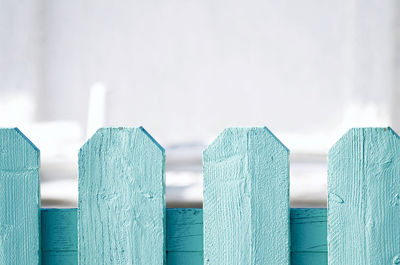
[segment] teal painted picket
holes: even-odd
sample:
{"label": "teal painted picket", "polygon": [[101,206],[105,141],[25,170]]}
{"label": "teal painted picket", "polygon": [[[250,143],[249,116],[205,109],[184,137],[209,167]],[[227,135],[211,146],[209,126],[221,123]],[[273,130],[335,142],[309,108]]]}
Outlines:
{"label": "teal painted picket", "polygon": [[165,209],[164,149],[142,128],[105,128],[98,131],[82,148],[79,155],[79,209],[40,209],[39,176],[39,151],[18,129],[0,129],[0,254],[0,264],[88,265],[95,264],[119,265],[132,264],[150,265],[157,264],[179,265],[268,264],[318,265],[355,264],[400,264],[400,139],[390,128],[351,129],[329,152],[328,171],[328,209],[289,209],[289,151],[267,128],[234,128],[225,130],[204,152],[204,211],[200,209]]}
{"label": "teal painted picket", "polygon": [[0,132],[0,232],[0,264],[40,264],[40,203],[39,180],[39,150],[17,129],[1,129]]}
{"label": "teal painted picket", "polygon": [[204,189],[204,224],[207,229],[204,232],[204,264],[232,265],[275,264],[289,264],[290,259],[289,224],[289,150],[266,128],[233,128],[224,130],[220,136],[205,150],[203,155]]}
{"label": "teal painted picket", "polygon": [[376,264],[400,264],[400,138],[391,128],[365,128],[363,129],[353,129],[343,136],[329,152],[328,183],[328,210],[329,218],[328,229],[329,265]]}
{"label": "teal painted picket", "polygon": [[78,224],[79,264],[103,264],[108,265],[131,264],[145,264],[160,265],[164,264],[165,254],[165,211],[164,150],[148,134],[143,128],[106,128],[98,130],[95,134],[81,149],[79,155],[79,181]]}

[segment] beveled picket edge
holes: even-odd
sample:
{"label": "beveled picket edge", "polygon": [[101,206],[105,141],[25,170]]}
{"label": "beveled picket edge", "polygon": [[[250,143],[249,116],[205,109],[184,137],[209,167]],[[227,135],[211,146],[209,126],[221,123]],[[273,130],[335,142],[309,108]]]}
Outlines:
{"label": "beveled picket edge", "polygon": [[[104,263],[117,265],[123,263],[164,265],[166,260],[165,249],[165,221],[166,215],[165,206],[165,151],[143,127],[106,127],[98,130],[81,148],[79,154],[79,175],[78,222],[78,264]],[[148,255],[149,248],[153,254]],[[99,239],[102,243],[98,244]]]}
{"label": "beveled picket edge", "polygon": [[240,264],[244,265],[261,264],[288,264],[290,260],[290,234],[289,225],[290,221],[289,200],[289,151],[275,135],[265,127],[229,128],[222,131],[218,136],[203,152],[203,172],[204,244],[204,256],[205,264],[217,264],[221,265]]}
{"label": "beveled picket edge", "polygon": [[[327,238],[326,234],[327,212],[325,208],[321,209],[317,208],[291,208],[291,265],[327,265]],[[203,265],[203,222],[202,209],[181,208],[183,209],[167,209],[167,237],[166,241],[167,253],[167,265],[187,265],[189,260],[192,265]],[[77,265],[77,208],[71,209],[41,209],[42,223],[42,265]]]}
{"label": "beveled picket edge", "polygon": [[39,265],[41,261],[40,252],[40,180],[39,176],[40,160],[40,150],[17,128],[0,128],[0,198],[1,202],[0,211],[0,264],[26,264]]}
{"label": "beveled picket edge", "polygon": [[328,257],[330,265],[379,264],[400,264],[400,240],[398,236],[400,232],[400,217],[398,213],[400,182],[399,174],[400,164],[400,137],[389,127],[385,128],[353,128],[343,135],[330,150],[328,154],[328,245],[329,253]]}

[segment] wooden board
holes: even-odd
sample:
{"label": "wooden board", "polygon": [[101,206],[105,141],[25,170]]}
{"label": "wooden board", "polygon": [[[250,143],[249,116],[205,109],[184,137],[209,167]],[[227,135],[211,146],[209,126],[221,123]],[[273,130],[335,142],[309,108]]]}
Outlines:
{"label": "wooden board", "polygon": [[164,170],[165,158],[163,148],[153,140],[143,128],[105,128],[97,131],[95,135],[82,147],[79,156],[78,247],[78,254],[79,264],[84,265],[90,264],[103,265],[140,264],[145,265],[161,265],[165,263],[165,189]]}
{"label": "wooden board", "polygon": [[0,264],[19,264],[40,265],[40,203],[39,180],[39,169],[40,165],[39,150],[16,128],[14,129],[0,129],[0,203]]}
{"label": "wooden board", "polygon": [[167,265],[182,265],[186,264],[197,265],[203,265],[203,215],[201,209],[167,209]]}
{"label": "wooden board", "polygon": [[77,209],[42,209],[41,213],[42,229],[42,265],[76,265],[78,262],[78,247],[77,224]]}
{"label": "wooden board", "polygon": [[293,208],[291,211],[291,264],[296,265],[327,265],[327,218],[326,209],[310,208],[312,209],[301,209]]}
{"label": "wooden board", "polygon": [[329,252],[328,261],[330,265],[379,264],[400,264],[400,138],[389,128],[362,128],[351,130],[342,137],[329,152],[328,175],[328,246]]}
{"label": "wooden board", "polygon": [[214,142],[203,153],[204,191],[204,258],[205,264],[232,265],[290,264],[289,213],[289,151],[266,127],[261,128],[232,128],[224,130]]}
{"label": "wooden board", "polygon": [[[167,265],[199,265],[203,264],[203,224],[202,209],[167,209]],[[292,265],[327,265],[326,213],[326,209],[291,209]],[[42,209],[42,253],[44,265],[70,265],[77,264],[77,227],[76,223],[77,209]]]}

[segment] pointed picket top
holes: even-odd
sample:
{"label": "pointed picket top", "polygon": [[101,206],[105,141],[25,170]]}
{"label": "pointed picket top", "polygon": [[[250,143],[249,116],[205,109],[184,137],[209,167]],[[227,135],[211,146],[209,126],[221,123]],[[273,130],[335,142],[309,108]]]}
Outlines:
{"label": "pointed picket top", "polygon": [[328,156],[328,259],[329,265],[375,264],[396,264],[399,255],[400,243],[400,217],[398,213],[400,202],[400,145],[400,137],[389,127],[387,128],[355,128],[348,131],[331,149]]}
{"label": "pointed picket top", "polygon": [[328,153],[332,153],[336,151],[336,149],[341,148],[338,146],[342,146],[342,145],[347,143],[351,137],[355,137],[356,134],[365,133],[376,133],[383,132],[383,133],[387,132],[388,136],[386,137],[393,137],[399,139],[400,139],[400,136],[390,127],[369,127],[361,128],[363,127],[359,127],[357,128],[352,128],[348,130],[345,134],[340,137],[330,149]]}
{"label": "pointed picket top", "polygon": [[290,259],[289,238],[289,150],[265,127],[257,128],[233,128],[225,129],[217,138],[203,153],[204,190],[204,260],[206,265],[211,264],[227,265],[232,264],[250,265],[255,264],[289,264]]}
{"label": "pointed picket top", "polygon": [[3,130],[11,130],[15,131],[15,133],[19,134],[32,148],[33,149],[37,152],[40,152],[38,148],[31,142],[33,141],[30,141],[28,137],[27,137],[16,127],[12,128],[6,128]]}
{"label": "pointed picket top", "polygon": [[270,137],[273,143],[275,142],[277,147],[282,149],[289,153],[290,151],[268,128],[264,126],[265,127],[239,127],[237,128],[233,127],[224,129],[212,143],[208,146],[206,148],[203,152],[203,156],[208,158],[207,154],[210,153],[215,152],[215,150],[219,148],[223,145],[225,145],[224,141],[231,140],[233,135],[241,136],[232,138],[237,141],[245,139],[246,138],[242,136],[250,137],[248,136],[252,133],[260,133],[265,134],[266,137]]}
{"label": "pointed picket top", "polygon": [[[39,168],[40,160],[40,152],[38,148],[17,128],[0,128],[0,166],[1,170],[5,170],[10,169],[14,170],[17,168],[25,169],[28,168],[32,169]],[[15,151],[18,147],[18,152],[24,152],[24,159],[15,160]]]}
{"label": "pointed picket top", "polygon": [[40,155],[38,150],[18,128],[1,128],[0,133],[0,201],[2,202],[0,208],[0,264],[28,264],[39,265],[40,261],[40,203],[39,180]]}
{"label": "pointed picket top", "polygon": [[[165,160],[164,149],[142,128],[120,128],[103,128],[98,130],[82,147],[79,154],[79,201],[78,224],[79,264],[108,264],[112,265],[127,264],[162,265],[165,259],[165,181],[164,170]],[[152,254],[147,253],[151,248]]]}
{"label": "pointed picket top", "polygon": [[131,134],[132,133],[136,134],[144,139],[148,139],[148,140],[155,145],[153,146],[157,148],[162,152],[160,153],[165,153],[165,149],[145,130],[142,126],[136,128],[132,127],[109,127],[99,128],[83,145],[80,149],[80,153],[84,149],[88,148],[87,146],[100,137],[101,137],[107,134],[113,133],[117,133],[123,131],[123,132]]}

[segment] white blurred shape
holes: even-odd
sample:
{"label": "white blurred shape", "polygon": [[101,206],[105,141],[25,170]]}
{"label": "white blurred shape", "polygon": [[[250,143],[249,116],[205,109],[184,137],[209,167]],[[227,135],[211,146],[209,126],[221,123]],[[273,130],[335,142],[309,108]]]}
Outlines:
{"label": "white blurred shape", "polygon": [[358,102],[354,102],[345,108],[342,126],[342,128],[346,131],[351,128],[358,127],[381,127],[387,126],[391,123],[390,114],[388,107],[383,105],[379,105],[374,102],[368,102],[364,103]]}
{"label": "white blurred shape", "polygon": [[2,91],[0,94],[0,127],[16,127],[21,124],[31,123],[34,118],[35,105],[34,98],[29,92],[25,91],[12,91]]}
{"label": "white blurred shape", "polygon": [[107,87],[102,82],[94,83],[90,89],[89,105],[88,110],[87,133],[87,138],[89,138],[95,133],[97,129],[105,125],[106,109],[106,105]]}

